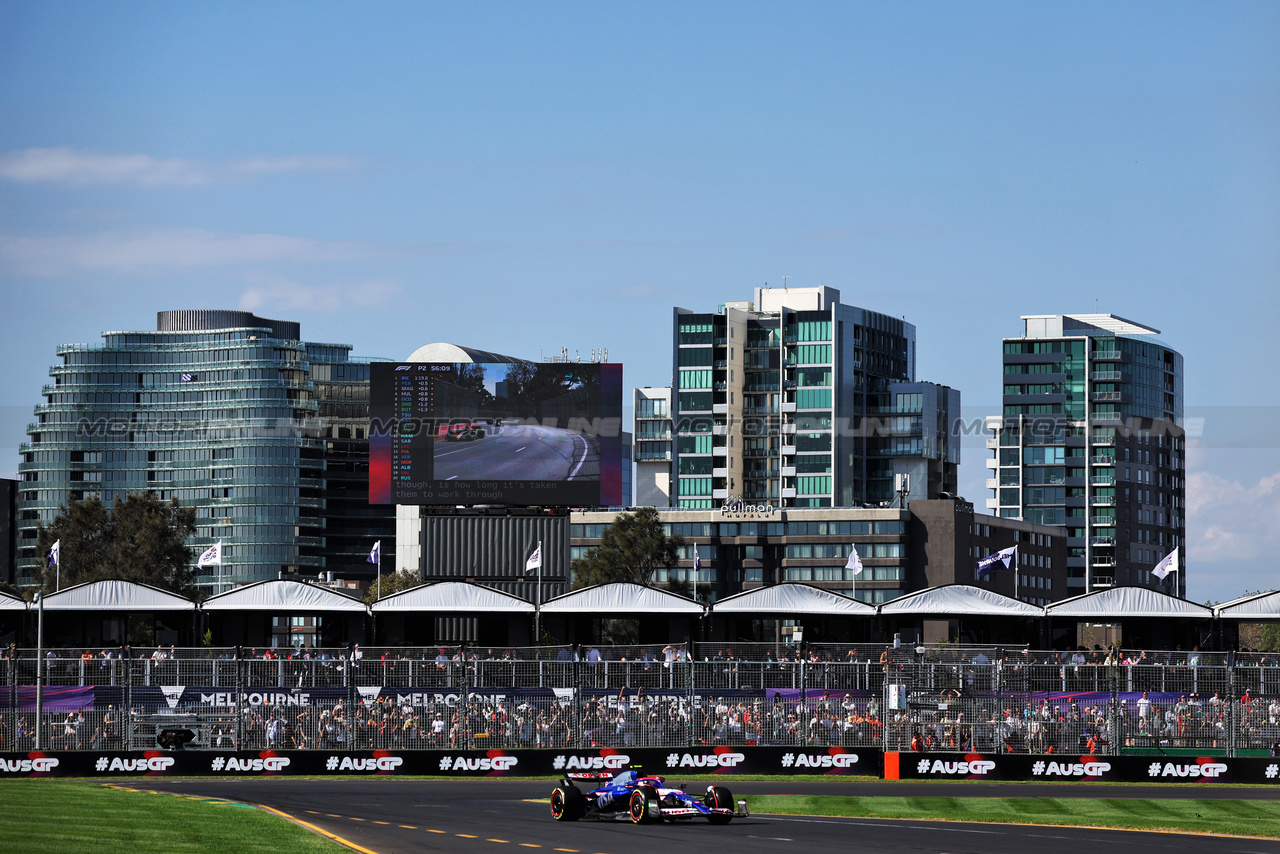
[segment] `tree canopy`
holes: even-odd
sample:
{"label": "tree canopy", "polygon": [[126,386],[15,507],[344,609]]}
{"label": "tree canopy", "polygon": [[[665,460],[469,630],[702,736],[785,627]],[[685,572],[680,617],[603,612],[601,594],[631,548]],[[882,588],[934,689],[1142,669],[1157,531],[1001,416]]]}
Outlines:
{"label": "tree canopy", "polygon": [[48,527],[42,525],[38,532],[38,546],[41,554],[47,554],[55,541],[60,541],[60,566],[43,569],[42,590],[52,592],[58,575],[62,587],[99,580],[120,579],[147,584],[186,596],[195,594],[196,571],[192,550],[184,542],[195,533],[195,509],[180,506],[176,499],[166,504],[153,492],[128,494],[108,508],[96,497],[69,504]]}
{"label": "tree canopy", "polygon": [[391,574],[383,574],[381,578],[381,590],[376,582],[371,585],[363,601],[370,604],[381,598],[421,585],[422,581],[418,574],[404,569]]}
{"label": "tree canopy", "polygon": [[658,513],[654,508],[646,507],[633,512],[619,514],[603,532],[600,545],[589,550],[586,556],[572,562],[573,590],[604,583],[629,582],[652,587],[655,573],[658,569],[675,567],[680,559],[680,550],[686,545],[683,536],[666,536]]}

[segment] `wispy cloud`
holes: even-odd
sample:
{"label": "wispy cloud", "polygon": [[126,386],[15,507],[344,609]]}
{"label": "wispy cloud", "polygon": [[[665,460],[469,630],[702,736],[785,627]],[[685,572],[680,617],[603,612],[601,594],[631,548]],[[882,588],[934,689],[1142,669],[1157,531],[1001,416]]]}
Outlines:
{"label": "wispy cloud", "polygon": [[321,241],[271,234],[234,234],[195,229],[156,228],[77,235],[28,236],[0,235],[0,263],[10,265],[20,272],[40,276],[57,276],[78,270],[123,272],[230,265],[271,261],[315,261],[344,260],[365,256],[372,251],[371,247],[351,241]]}
{"label": "wispy cloud", "polygon": [[31,148],[0,155],[0,178],[25,183],[51,183],[75,186],[121,185],[147,187],[194,187],[237,182],[253,176],[302,171],[332,171],[352,168],[357,164],[353,158],[312,156],[265,157],[259,156],[230,161],[210,162],[179,158],[159,158],[144,154],[110,154],[61,147],[57,148]]}
{"label": "wispy cloud", "polygon": [[1238,561],[1271,559],[1280,549],[1280,472],[1261,477],[1255,484],[1243,483],[1208,472],[1189,472],[1187,479],[1188,527],[1189,555],[1193,560],[1218,561]]}
{"label": "wispy cloud", "polygon": [[238,308],[249,311],[282,312],[314,311],[319,312],[332,312],[354,308],[384,307],[390,304],[393,297],[403,290],[398,283],[388,280],[374,280],[348,285],[305,285],[292,280],[278,279],[261,283],[245,290],[240,297]]}

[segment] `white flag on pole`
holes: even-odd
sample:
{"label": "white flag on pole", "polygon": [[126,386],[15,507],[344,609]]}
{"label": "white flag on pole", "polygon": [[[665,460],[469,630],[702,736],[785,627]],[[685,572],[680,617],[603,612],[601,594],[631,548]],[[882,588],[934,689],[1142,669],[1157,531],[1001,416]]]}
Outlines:
{"label": "white flag on pole", "polygon": [[1179,567],[1178,552],[1178,548],[1176,548],[1164,557],[1152,570],[1151,573],[1163,581],[1169,573],[1178,571]]}
{"label": "white flag on pole", "polygon": [[863,569],[863,565],[859,555],[856,549],[856,545],[851,545],[851,553],[846,564],[845,568],[853,571],[854,575],[860,574]]}
{"label": "white flag on pole", "polygon": [[47,567],[52,568],[56,566],[60,566],[60,538],[52,546],[48,554],[48,558]]}
{"label": "white flag on pole", "polygon": [[198,558],[197,567],[202,567],[208,565],[221,565],[222,546],[222,542],[220,541],[211,546]]}
{"label": "white flag on pole", "polygon": [[541,544],[540,541],[538,545],[526,561],[525,570],[526,573],[542,567]]}

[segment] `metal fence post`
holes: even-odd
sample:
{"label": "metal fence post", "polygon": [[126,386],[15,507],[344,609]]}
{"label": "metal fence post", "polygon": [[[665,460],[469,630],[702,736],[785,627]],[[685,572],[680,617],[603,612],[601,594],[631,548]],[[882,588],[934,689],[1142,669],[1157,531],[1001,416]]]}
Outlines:
{"label": "metal fence post", "polygon": [[[688,724],[685,728],[685,747],[689,748],[693,747],[694,731],[699,724],[698,719],[696,681],[696,661],[694,661],[692,649],[686,649],[685,673],[688,709]],[[676,668],[673,662],[673,675]]]}
{"label": "metal fence post", "polygon": [[[1235,757],[1237,753],[1237,722],[1236,705],[1239,701],[1237,695],[1236,665],[1234,653],[1229,651],[1227,661],[1227,674],[1228,700],[1226,704],[1227,752],[1227,757]],[[1263,675],[1260,670],[1260,696],[1264,690],[1261,680]]]}
{"label": "metal fence post", "polygon": [[800,714],[796,717],[803,730],[803,743],[806,747],[810,744],[811,734],[807,703],[807,661],[802,652],[799,662],[799,675],[801,687],[800,692]]}
{"label": "metal fence post", "polygon": [[234,713],[236,725],[235,749],[244,749],[244,674],[243,670],[244,666],[242,647],[237,645],[234,651],[235,658],[234,703]]}

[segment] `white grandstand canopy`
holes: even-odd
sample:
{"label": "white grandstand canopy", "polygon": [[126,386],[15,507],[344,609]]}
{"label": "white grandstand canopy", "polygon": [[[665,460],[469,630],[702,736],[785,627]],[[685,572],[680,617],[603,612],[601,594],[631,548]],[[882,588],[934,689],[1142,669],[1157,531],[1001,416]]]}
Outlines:
{"label": "white grandstand canopy", "polygon": [[1280,591],[1270,591],[1252,594],[1215,606],[1214,611],[1219,618],[1235,620],[1280,620]]}
{"label": "white grandstand canopy", "polygon": [[1103,621],[1109,618],[1133,618],[1150,617],[1155,618],[1182,617],[1196,619],[1211,619],[1213,615],[1211,608],[1147,588],[1132,585],[1100,590],[1047,605],[1045,611],[1048,617],[1072,617]]}
{"label": "white grandstand canopy", "polygon": [[1043,617],[1043,609],[976,586],[956,584],[930,588],[900,597],[879,606],[880,614],[886,616],[929,616],[933,615],[980,616]]}
{"label": "white grandstand canopy", "polygon": [[0,611],[11,611],[26,610],[28,606],[26,602],[22,598],[6,593],[0,592]]}
{"label": "white grandstand canopy", "polygon": [[427,612],[533,614],[535,609],[532,604],[521,598],[481,585],[465,582],[440,582],[419,586],[384,597],[372,604],[371,610],[375,613]]}
{"label": "white grandstand canopy", "polygon": [[717,602],[712,606],[712,614],[764,614],[787,615],[874,616],[876,612],[874,607],[846,596],[805,584],[795,583],[783,583],[735,594]]}
{"label": "white grandstand canopy", "polygon": [[197,606],[193,601],[153,586],[125,580],[105,580],[79,584],[44,596],[44,610],[110,611],[117,612],[194,611]]}
{"label": "white grandstand canopy", "polygon": [[584,588],[553,598],[542,605],[541,611],[542,615],[568,615],[591,614],[611,615],[622,614],[679,614],[697,616],[703,613],[702,606],[688,598],[665,591],[632,583],[611,583]]}
{"label": "white grandstand canopy", "polygon": [[269,580],[240,587],[211,597],[201,605],[203,611],[268,611],[283,612],[298,611],[367,612],[367,605],[353,597],[311,584],[292,580]]}

